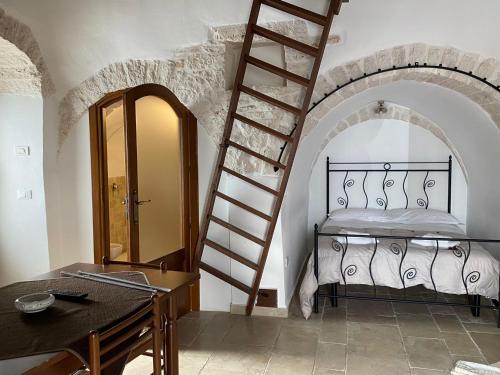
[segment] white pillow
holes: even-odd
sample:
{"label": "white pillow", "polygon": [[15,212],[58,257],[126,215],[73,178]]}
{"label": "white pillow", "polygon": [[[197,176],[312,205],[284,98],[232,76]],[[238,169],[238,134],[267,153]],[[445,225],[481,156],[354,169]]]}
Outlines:
{"label": "white pillow", "polygon": [[368,208],[348,208],[346,209],[340,209],[332,211],[329,216],[330,220],[343,221],[348,221],[355,220],[359,221],[376,222],[388,222],[392,220],[387,211],[382,209]]}
{"label": "white pillow", "polygon": [[[421,246],[426,247],[434,247],[436,246],[436,240],[427,240],[417,239],[413,239],[412,238],[411,243]],[[439,240],[437,241],[439,244],[440,248],[445,248],[450,249],[460,245],[460,241],[446,240]],[[429,233],[422,236],[424,237],[432,239],[433,238],[450,238],[452,237],[442,235],[438,233]]]}
{"label": "white pillow", "polygon": [[[349,244],[361,244],[361,245],[374,243],[374,238],[368,237],[351,237],[347,236],[347,240]],[[369,233],[359,232],[343,229],[338,233],[348,235],[364,235],[369,236],[370,234]],[[337,237],[336,239],[343,242],[344,243],[346,242],[345,237]],[[336,237],[331,237],[334,238]]]}
{"label": "white pillow", "polygon": [[388,211],[388,215],[394,222],[406,224],[441,224],[458,225],[463,224],[457,218],[450,214],[446,212],[432,209],[412,208],[410,209],[393,209]]}

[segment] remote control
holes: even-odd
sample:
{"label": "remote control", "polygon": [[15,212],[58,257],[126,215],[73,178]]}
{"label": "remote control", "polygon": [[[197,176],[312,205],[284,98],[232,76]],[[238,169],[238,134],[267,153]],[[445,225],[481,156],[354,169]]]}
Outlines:
{"label": "remote control", "polygon": [[51,289],[47,291],[47,292],[53,295],[57,299],[66,300],[70,300],[79,301],[85,299],[88,295],[88,293],[76,292],[75,291],[63,290]]}

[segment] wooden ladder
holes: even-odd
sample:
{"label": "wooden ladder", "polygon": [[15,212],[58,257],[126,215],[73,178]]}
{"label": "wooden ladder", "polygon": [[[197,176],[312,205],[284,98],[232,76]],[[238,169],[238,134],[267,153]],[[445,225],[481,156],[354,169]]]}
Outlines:
{"label": "wooden ladder", "polygon": [[[247,315],[251,315],[257,295],[287,184],[305,120],[334,16],[339,13],[343,0],[330,0],[327,15],[322,15],[280,0],[254,0],[251,10],[234,85],[221,145],[214,173],[195,255],[195,269],[200,268],[249,295],[246,310]],[[301,42],[258,25],[257,23],[262,4],[313,23],[323,27],[318,47]],[[250,53],[255,35],[296,50],[313,58],[314,62],[309,78],[301,76],[251,56]],[[249,64],[298,84],[306,90],[301,108],[296,107],[250,88],[243,83],[246,69]],[[289,149],[286,165],[252,150],[231,140],[233,125],[236,120],[287,142]],[[296,127],[291,136],[280,132],[237,113],[241,92],[294,115]],[[283,174],[278,189],[273,189],[233,170],[225,166],[227,150],[231,147],[270,164],[277,170],[282,170]],[[274,203],[271,214],[264,213],[219,191],[219,184],[223,172],[242,180],[265,192],[274,195]],[[264,240],[217,217],[213,212],[216,198],[222,199],[267,221],[268,225]],[[263,248],[259,259],[256,263],[207,238],[209,226],[211,221],[259,245]],[[255,273],[253,285],[249,286],[217,269],[205,263],[201,259],[205,245],[252,269]]]}

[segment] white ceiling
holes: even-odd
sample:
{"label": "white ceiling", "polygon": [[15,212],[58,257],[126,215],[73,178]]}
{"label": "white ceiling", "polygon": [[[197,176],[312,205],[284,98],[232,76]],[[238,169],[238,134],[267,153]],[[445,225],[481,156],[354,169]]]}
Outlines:
{"label": "white ceiling", "polygon": [[[71,89],[103,68],[112,63],[129,59],[158,59],[171,58],[177,49],[207,42],[209,27],[222,25],[247,23],[252,0],[92,0],[80,1],[56,0],[0,0],[0,5],[8,14],[29,26],[38,42],[42,53],[56,87],[58,97],[62,97]],[[424,0],[414,1],[388,0],[351,0],[348,4],[344,4],[341,13],[334,21],[333,32],[345,35],[343,44],[328,47],[323,64],[324,69],[363,57],[381,49],[417,42],[441,46],[454,46],[462,50],[500,58],[500,44],[497,40],[500,33],[498,18],[500,11],[500,0],[483,0],[475,2],[468,0]],[[292,2],[321,12],[327,0],[293,0]],[[287,19],[281,12],[266,12],[262,18],[264,22]]]}

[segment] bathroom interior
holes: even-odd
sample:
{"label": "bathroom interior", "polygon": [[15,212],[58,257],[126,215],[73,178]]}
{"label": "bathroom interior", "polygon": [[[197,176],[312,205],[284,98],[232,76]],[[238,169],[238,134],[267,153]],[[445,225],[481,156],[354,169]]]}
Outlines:
{"label": "bathroom interior", "polygon": [[[126,115],[127,109],[122,98],[102,109],[102,115],[106,142],[105,149],[105,156],[108,180],[107,184],[109,235],[109,252],[111,260],[150,262],[159,259],[170,251],[183,248],[183,230],[182,147],[179,117],[171,106],[163,99],[150,95],[139,99],[132,103],[135,114],[135,129],[127,128]],[[138,247],[130,246],[137,241],[131,241],[132,232],[138,228]],[[136,142],[136,152],[129,152],[131,142]],[[132,180],[136,178],[136,185]]]}

